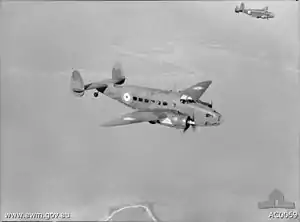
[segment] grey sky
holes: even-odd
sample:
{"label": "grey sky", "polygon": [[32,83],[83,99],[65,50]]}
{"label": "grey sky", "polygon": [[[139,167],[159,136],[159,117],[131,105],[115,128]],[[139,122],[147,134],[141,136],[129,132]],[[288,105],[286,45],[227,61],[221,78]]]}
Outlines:
{"label": "grey sky", "polygon": [[[102,217],[111,205],[147,200],[158,202],[157,213],[165,220],[193,220],[211,222],[220,221],[267,222],[266,212],[257,210],[257,202],[264,199],[275,188],[279,189],[292,201],[299,199],[299,166],[297,77],[299,73],[298,64],[298,4],[294,2],[257,2],[245,2],[248,7],[263,7],[267,5],[277,16],[271,20],[259,20],[233,12],[237,2],[176,2],[170,3],[144,2],[140,3],[118,2],[66,2],[6,3],[2,5],[0,17],[1,35],[1,212],[8,212],[54,212],[71,212],[74,220],[94,220]],[[144,124],[115,128],[100,128],[98,124],[131,110],[101,95],[96,100],[89,92],[83,99],[74,98],[69,91],[69,82],[72,67],[81,70],[85,82],[110,77],[112,65],[117,60],[122,62],[129,83],[162,88],[186,87],[199,81],[210,79],[214,82],[202,99],[213,100],[215,108],[224,115],[225,121],[220,127],[203,129],[200,133],[187,132],[183,137],[179,131],[149,124]]]}

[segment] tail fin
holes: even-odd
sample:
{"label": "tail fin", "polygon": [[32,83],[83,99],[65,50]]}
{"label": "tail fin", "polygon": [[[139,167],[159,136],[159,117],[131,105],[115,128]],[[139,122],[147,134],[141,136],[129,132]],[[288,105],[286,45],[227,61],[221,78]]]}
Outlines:
{"label": "tail fin", "polygon": [[240,10],[242,10],[242,12],[245,8],[245,4],[242,2],[240,6]]}
{"label": "tail fin", "polygon": [[113,67],[112,72],[112,80],[114,80],[117,82],[114,84],[123,84],[125,81],[125,75],[124,77],[122,68],[121,63],[117,62]]}
{"label": "tail fin", "polygon": [[82,97],[84,94],[85,89],[84,88],[84,83],[82,78],[79,72],[80,71],[75,70],[72,72],[71,81],[71,89],[74,95],[80,97]]}

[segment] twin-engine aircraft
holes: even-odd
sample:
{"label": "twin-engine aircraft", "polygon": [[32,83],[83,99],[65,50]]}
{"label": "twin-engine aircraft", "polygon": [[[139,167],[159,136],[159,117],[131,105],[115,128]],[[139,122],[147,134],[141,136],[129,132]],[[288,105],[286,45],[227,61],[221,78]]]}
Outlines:
{"label": "twin-engine aircraft", "polygon": [[237,13],[243,12],[244,13],[250,16],[257,18],[266,19],[273,18],[275,17],[274,13],[268,11],[268,7],[264,7],[263,9],[247,9],[246,10],[245,5],[243,2],[239,5],[241,6],[236,6],[235,11]]}
{"label": "twin-engine aircraft", "polygon": [[95,90],[94,95],[96,98],[101,93],[131,108],[136,110],[136,111],[126,114],[116,119],[103,124],[101,125],[107,127],[125,125],[137,123],[147,122],[151,124],[158,124],[183,130],[185,133],[191,126],[194,131],[199,126],[219,126],[223,121],[221,114],[214,110],[211,103],[202,102],[200,98],[212,82],[209,81],[200,82],[184,90],[178,92],[170,90],[165,90],[125,84],[126,79],[122,71],[121,65],[118,63],[112,68],[112,78],[103,80],[99,82],[93,82],[85,85],[79,71],[76,70],[72,72],[71,81],[71,90],[75,96],[82,97],[87,90]]}

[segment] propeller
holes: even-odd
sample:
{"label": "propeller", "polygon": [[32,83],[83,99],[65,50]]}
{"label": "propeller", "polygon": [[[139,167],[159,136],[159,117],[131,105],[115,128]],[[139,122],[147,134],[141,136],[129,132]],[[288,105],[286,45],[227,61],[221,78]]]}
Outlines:
{"label": "propeller", "polygon": [[186,125],[183,131],[184,134],[190,127],[191,126],[192,126],[192,130],[195,132],[197,127],[196,126],[195,122],[194,121],[194,114],[193,112],[193,116],[192,118],[189,116],[188,116],[186,121]]}

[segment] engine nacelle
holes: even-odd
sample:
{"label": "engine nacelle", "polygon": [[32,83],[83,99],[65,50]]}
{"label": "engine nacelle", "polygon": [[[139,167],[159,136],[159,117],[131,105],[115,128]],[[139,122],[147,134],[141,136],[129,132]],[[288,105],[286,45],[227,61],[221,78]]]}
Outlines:
{"label": "engine nacelle", "polygon": [[186,127],[188,119],[188,116],[172,114],[169,114],[167,118],[160,120],[158,123],[165,126],[169,127],[173,127],[177,129],[184,129]]}
{"label": "engine nacelle", "polygon": [[210,103],[199,100],[197,102],[202,104],[211,108],[213,108],[213,102],[211,101]]}

